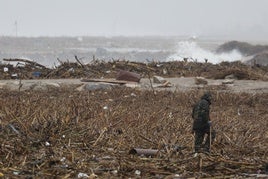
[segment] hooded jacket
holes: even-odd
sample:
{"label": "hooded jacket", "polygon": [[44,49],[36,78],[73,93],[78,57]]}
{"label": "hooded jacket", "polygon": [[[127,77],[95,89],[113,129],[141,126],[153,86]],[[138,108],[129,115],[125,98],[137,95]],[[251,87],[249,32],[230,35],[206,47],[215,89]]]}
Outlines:
{"label": "hooded jacket", "polygon": [[211,99],[211,94],[209,93],[205,93],[201,98],[201,100],[196,103],[193,109],[192,113],[192,117],[194,120],[193,126],[193,130],[205,130],[209,129],[209,125],[210,117],[209,118]]}

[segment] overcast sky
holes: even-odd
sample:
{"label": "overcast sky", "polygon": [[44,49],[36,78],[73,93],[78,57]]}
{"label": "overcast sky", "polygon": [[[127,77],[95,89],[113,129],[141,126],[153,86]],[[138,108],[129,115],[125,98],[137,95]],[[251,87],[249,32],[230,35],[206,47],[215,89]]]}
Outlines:
{"label": "overcast sky", "polygon": [[180,36],[184,35],[236,37],[249,39],[264,40],[268,39],[268,0],[0,0],[0,35],[11,36],[16,36],[16,21],[17,23],[17,36],[116,36],[120,35],[127,36],[144,36],[149,35]]}

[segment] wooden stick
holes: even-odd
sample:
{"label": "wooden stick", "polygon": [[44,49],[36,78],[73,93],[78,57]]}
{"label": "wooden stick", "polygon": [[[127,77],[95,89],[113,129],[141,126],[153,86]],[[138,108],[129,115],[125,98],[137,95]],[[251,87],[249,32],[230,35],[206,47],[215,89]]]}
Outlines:
{"label": "wooden stick", "polygon": [[198,165],[199,169],[199,172],[202,172],[202,166],[203,160],[202,162],[202,157],[203,156],[199,155],[199,161]]}
{"label": "wooden stick", "polygon": [[7,61],[12,62],[16,61],[19,62],[23,62],[28,63],[32,65],[40,67],[46,69],[46,67],[36,62],[25,59],[20,59],[17,58],[13,59],[3,59],[3,61]]}
{"label": "wooden stick", "polygon": [[84,68],[85,68],[84,64],[81,63],[81,62],[75,54],[75,58],[78,63]]}
{"label": "wooden stick", "polygon": [[93,146],[97,146],[96,145],[102,138],[104,134],[107,130],[106,126],[102,131],[97,139],[94,143]]}

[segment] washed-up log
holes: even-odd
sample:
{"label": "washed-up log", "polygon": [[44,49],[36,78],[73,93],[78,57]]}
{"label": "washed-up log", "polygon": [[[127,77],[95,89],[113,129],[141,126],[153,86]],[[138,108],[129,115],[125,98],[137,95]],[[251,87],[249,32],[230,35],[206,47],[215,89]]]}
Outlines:
{"label": "washed-up log", "polygon": [[172,87],[172,84],[168,81],[165,82],[165,83],[158,85],[157,85],[154,87],[161,88],[165,88]]}
{"label": "washed-up log", "polygon": [[36,62],[25,59],[20,59],[14,58],[16,59],[3,59],[3,61],[16,62],[23,62],[31,64],[31,65],[40,67],[45,69],[48,67],[44,67],[46,66],[40,64]]}
{"label": "washed-up log", "polygon": [[160,151],[156,149],[146,149],[134,148],[130,150],[129,153],[130,154],[136,155],[134,154],[148,156],[153,156],[157,155]]}
{"label": "washed-up log", "polygon": [[83,79],[80,81],[85,82],[103,82],[107,83],[120,84],[121,85],[129,83],[133,83],[133,82],[121,80],[106,79]]}

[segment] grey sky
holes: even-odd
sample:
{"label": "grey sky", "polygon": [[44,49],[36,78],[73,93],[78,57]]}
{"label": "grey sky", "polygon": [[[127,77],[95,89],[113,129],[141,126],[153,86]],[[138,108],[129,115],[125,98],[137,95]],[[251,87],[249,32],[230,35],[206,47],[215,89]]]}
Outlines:
{"label": "grey sky", "polygon": [[185,35],[210,36],[225,36],[260,40],[268,38],[268,0],[0,0],[0,35],[16,36],[15,22],[17,21],[17,31],[19,36],[90,36],[94,35],[107,36],[129,35],[133,36],[154,35],[174,35],[178,36]]}

